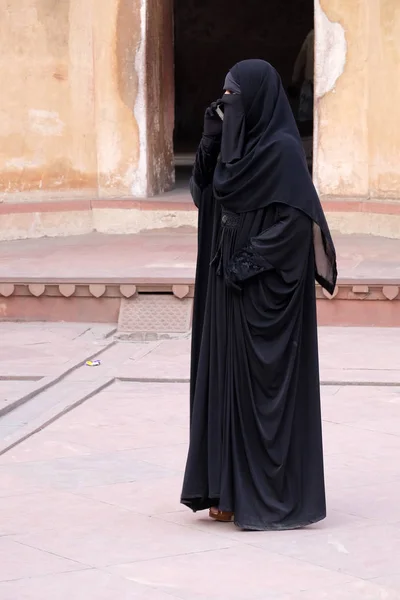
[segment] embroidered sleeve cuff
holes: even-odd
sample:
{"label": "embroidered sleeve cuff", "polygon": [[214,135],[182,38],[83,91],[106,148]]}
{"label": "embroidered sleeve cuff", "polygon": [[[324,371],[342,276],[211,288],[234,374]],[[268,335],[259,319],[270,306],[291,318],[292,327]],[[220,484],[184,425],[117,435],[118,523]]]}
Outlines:
{"label": "embroidered sleeve cuff", "polygon": [[268,270],[269,266],[263,257],[255,253],[251,246],[247,246],[235,254],[228,265],[226,270],[225,277],[227,284],[231,286],[235,285],[240,288],[245,281],[262,273]]}

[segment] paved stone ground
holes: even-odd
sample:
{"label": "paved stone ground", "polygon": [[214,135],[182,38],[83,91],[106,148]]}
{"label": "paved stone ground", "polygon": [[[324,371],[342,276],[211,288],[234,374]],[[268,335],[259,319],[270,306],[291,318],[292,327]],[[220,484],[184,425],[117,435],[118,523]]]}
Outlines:
{"label": "paved stone ground", "polygon": [[[112,344],[112,327],[40,324],[30,325],[4,323],[0,325],[0,399],[9,412],[0,418],[0,430],[4,449],[9,441],[28,438],[0,456],[0,600],[391,600],[400,599],[400,331],[395,329],[321,329],[320,336],[323,410],[329,516],[325,522],[300,532],[244,533],[229,525],[210,522],[206,514],[193,515],[178,504],[188,436],[188,339],[148,344]],[[100,352],[102,364],[96,368],[82,366],[86,358]],[[40,429],[48,420],[51,424],[32,436],[29,428]],[[24,402],[14,410],[9,409],[17,402]]]}

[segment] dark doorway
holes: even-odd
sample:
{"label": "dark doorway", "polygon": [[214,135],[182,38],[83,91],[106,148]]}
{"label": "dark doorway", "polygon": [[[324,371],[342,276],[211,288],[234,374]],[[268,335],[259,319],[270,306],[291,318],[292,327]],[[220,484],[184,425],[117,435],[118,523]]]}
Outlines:
{"label": "dark doorway", "polygon": [[[286,88],[290,86],[296,60],[305,39],[314,26],[314,0],[210,0],[174,0],[175,6],[175,91],[176,95],[174,145],[177,165],[189,166],[201,135],[204,111],[210,102],[221,95],[225,74],[237,61],[249,58],[261,58],[270,62],[278,71]],[[298,98],[293,94],[291,101],[296,114]],[[177,171],[178,183],[182,175]]]}

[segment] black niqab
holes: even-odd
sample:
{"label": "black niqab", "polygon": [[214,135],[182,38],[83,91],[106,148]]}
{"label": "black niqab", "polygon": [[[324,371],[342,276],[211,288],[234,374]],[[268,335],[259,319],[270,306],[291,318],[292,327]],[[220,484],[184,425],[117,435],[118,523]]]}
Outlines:
{"label": "black niqab", "polygon": [[[223,105],[224,111],[223,134],[221,144],[221,161],[225,164],[233,163],[242,159],[245,149],[245,115],[241,95],[238,91],[233,94],[225,94],[220,101],[220,105]],[[235,89],[239,89],[237,85],[232,85]]]}
{"label": "black niqab", "polygon": [[217,166],[214,177],[214,196],[224,209],[238,214],[265,208],[276,203],[285,204],[302,211],[314,222],[313,232],[316,274],[316,279],[329,293],[333,293],[337,277],[335,249],[319,199],[309,173],[303,147],[293,115],[278,73],[269,63],[261,60],[246,60],[233,67],[225,83],[228,88],[235,82],[240,91],[240,95],[225,95],[222,100],[225,106],[225,115],[222,140],[222,160]]}

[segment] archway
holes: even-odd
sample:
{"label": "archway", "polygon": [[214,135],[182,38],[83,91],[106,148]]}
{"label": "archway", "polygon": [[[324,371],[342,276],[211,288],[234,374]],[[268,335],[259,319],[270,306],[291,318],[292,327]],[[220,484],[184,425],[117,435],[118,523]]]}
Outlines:
{"label": "archway", "polygon": [[[202,0],[174,0],[175,22],[175,115],[174,148],[176,160],[178,185],[187,179],[195,150],[201,135],[204,109],[212,100],[220,95],[225,74],[234,63],[245,58],[262,58],[273,64],[280,74],[286,88],[290,87],[295,63],[305,39],[314,26],[314,0],[287,0],[284,4],[273,0]],[[303,136],[308,153],[312,147],[310,131],[303,127]],[[291,99],[295,115],[298,110],[298,96]]]}

